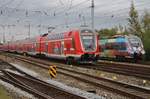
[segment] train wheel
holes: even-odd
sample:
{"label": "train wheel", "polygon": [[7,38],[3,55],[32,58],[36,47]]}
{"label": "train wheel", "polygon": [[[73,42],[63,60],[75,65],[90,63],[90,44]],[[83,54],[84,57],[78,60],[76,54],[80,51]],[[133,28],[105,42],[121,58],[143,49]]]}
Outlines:
{"label": "train wheel", "polygon": [[125,57],[123,56],[116,56],[116,60],[119,61],[123,62],[124,60],[125,62]]}
{"label": "train wheel", "polygon": [[23,56],[26,56],[26,53],[23,53]]}
{"label": "train wheel", "polygon": [[97,54],[93,61],[96,62],[97,62],[99,58],[99,54],[98,56]]}
{"label": "train wheel", "polygon": [[117,61],[120,61],[120,56],[117,55],[116,58]]}
{"label": "train wheel", "polygon": [[135,52],[133,56],[134,60],[134,63],[137,63],[138,59],[138,54],[136,53]]}
{"label": "train wheel", "polygon": [[74,60],[74,58],[72,57],[68,57],[66,60],[66,64],[71,65],[73,64]]}

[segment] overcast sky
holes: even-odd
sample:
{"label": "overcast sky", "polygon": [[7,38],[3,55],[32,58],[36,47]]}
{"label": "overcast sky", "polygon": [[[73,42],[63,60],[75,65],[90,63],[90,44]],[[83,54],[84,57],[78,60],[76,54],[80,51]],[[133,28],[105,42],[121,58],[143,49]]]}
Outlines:
{"label": "overcast sky", "polygon": [[[24,38],[28,36],[29,28],[29,23],[30,25],[30,30],[31,36],[42,34],[46,32],[47,32],[47,27],[56,27],[55,31],[60,31],[72,28],[77,28],[84,24],[88,25],[90,28],[91,24],[91,8],[90,8],[92,0],[0,0],[0,41],[2,40],[2,36],[5,31],[7,41],[8,40],[15,39],[20,39]],[[125,26],[127,24],[127,20],[129,9],[131,4],[131,0],[95,0],[95,28],[97,29],[106,28],[110,28],[116,26],[121,25]],[[145,9],[150,10],[150,0],[134,0],[134,2],[135,6],[138,11],[140,16],[142,16]]]}

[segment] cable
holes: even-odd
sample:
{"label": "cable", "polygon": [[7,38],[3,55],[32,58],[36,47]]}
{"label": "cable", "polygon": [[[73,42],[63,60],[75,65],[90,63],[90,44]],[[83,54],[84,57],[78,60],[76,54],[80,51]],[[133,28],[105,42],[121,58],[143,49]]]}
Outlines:
{"label": "cable", "polygon": [[[108,17],[106,15],[102,17],[97,18],[99,17],[96,18],[102,20],[103,20],[104,17]],[[116,13],[120,14],[118,16],[122,13],[125,13],[123,12],[120,13],[119,11]],[[126,11],[124,10],[129,8],[127,8],[121,10],[124,11]],[[110,15],[109,16],[110,18]],[[74,22],[73,21],[73,23],[74,23]],[[70,23],[69,22],[69,24],[70,24]]]}
{"label": "cable", "polygon": [[[131,9],[127,7],[128,8],[124,8],[112,11],[109,11],[105,13],[102,14],[105,16],[100,17],[96,16],[94,17],[101,18],[102,18],[110,16],[115,12],[117,14],[121,14],[126,11]],[[144,5],[145,7],[145,4],[142,4],[143,5],[138,5],[138,8],[142,8],[143,6]],[[148,3],[147,7],[149,5]],[[148,9],[149,9],[149,8],[148,7]]]}
{"label": "cable", "polygon": [[[47,16],[48,16],[47,12],[43,11],[40,12],[42,13]],[[20,10],[15,9],[17,8],[12,8],[15,10],[19,11]],[[35,11],[28,11],[29,12],[37,12]],[[21,12],[21,10],[25,10],[26,11],[25,9],[20,9]],[[71,10],[70,8],[69,12]],[[76,4],[75,7],[77,6]],[[57,14],[56,12],[55,14]],[[82,3],[83,3],[83,2],[82,1]],[[80,2],[80,4],[81,4],[81,3]],[[73,10],[73,7],[72,8]],[[124,9],[124,8],[123,7],[123,9]],[[120,10],[120,9],[119,8],[119,10]],[[63,13],[64,13],[64,12],[63,11]],[[104,12],[104,14],[105,14],[105,13]]]}
{"label": "cable", "polygon": [[75,5],[70,8],[68,8],[54,14],[58,14],[65,13],[63,12],[69,11],[74,8],[86,3],[88,3],[86,2],[90,0],[84,0],[84,1],[79,3]]}
{"label": "cable", "polygon": [[[111,18],[109,18],[110,20],[106,19],[108,20],[104,20],[101,18],[100,18],[95,21],[102,20],[103,20],[103,22],[99,22],[100,24],[103,23],[108,23],[108,24],[110,23],[105,21],[109,21],[112,20]],[[119,19],[125,15],[119,15],[121,16],[116,16],[114,20],[114,17],[113,19],[113,21]],[[69,24],[69,25],[81,22],[79,21],[75,21],[77,20],[73,21],[67,24]],[[64,26],[66,24],[64,23],[65,24],[60,24],[54,25],[58,27],[59,26]],[[142,9],[138,11],[143,11],[143,9]],[[127,19],[126,17],[125,19]]]}

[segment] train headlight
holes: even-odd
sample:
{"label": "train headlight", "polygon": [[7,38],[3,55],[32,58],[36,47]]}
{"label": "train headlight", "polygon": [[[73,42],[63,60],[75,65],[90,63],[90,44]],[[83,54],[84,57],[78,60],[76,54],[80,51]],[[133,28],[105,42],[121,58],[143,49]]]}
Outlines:
{"label": "train headlight", "polygon": [[145,54],[145,51],[143,50],[140,52],[143,54]]}

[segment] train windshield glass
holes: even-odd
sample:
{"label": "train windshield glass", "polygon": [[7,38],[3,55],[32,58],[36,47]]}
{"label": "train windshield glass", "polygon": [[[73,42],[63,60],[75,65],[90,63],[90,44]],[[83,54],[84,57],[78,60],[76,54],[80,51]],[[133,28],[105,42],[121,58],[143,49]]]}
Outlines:
{"label": "train windshield glass", "polygon": [[131,44],[133,47],[137,47],[141,46],[141,42],[140,41],[138,38],[129,38],[129,40]]}
{"label": "train windshield glass", "polygon": [[95,40],[96,39],[95,36],[91,30],[82,30],[81,33],[81,38],[83,47],[85,51],[94,51],[96,47]]}

